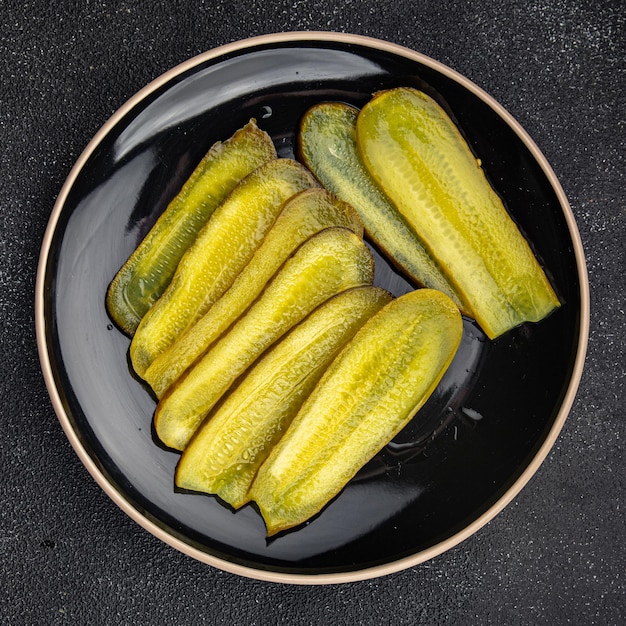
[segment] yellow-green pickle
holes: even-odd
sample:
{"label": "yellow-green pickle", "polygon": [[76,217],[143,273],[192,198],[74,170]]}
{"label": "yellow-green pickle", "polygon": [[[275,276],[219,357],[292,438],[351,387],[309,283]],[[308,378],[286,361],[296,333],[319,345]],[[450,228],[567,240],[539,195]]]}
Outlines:
{"label": "yellow-green pickle", "polygon": [[355,207],[364,223],[366,233],[385,255],[388,260],[417,285],[441,290],[454,300],[461,310],[466,308],[461,299],[421,241],[367,171],[358,152],[356,136],[356,125],[358,109],[347,104],[336,102],[325,102],[315,105],[307,110],[301,121],[298,136],[299,156],[324,187]]}
{"label": "yellow-green pickle", "polygon": [[268,161],[246,177],[214,212],[193,243],[183,256],[167,289],[141,320],[131,343],[130,354],[133,367],[141,378],[155,358],[165,350],[190,326],[195,323],[230,286],[252,257],[279,214],[284,203],[295,193],[317,185],[311,174],[301,165],[293,160],[280,158]]}
{"label": "yellow-green pickle", "polygon": [[560,305],[556,294],[528,244],[488,181],[479,163],[452,120],[434,100],[419,90],[398,88],[378,93],[361,110],[357,119],[357,143],[363,160],[370,173],[418,235],[455,288],[467,303],[471,314],[492,340],[525,321],[538,322]]}
{"label": "yellow-green pickle", "polygon": [[211,306],[206,313],[165,351],[155,359],[145,373],[145,380],[150,384],[157,396],[161,397],[192,363],[196,361],[249,307],[283,263],[304,241],[317,232],[332,226],[344,226],[362,237],[363,225],[354,209],[322,188],[312,188],[294,195],[287,203],[251,260],[220,299]]}
{"label": "yellow-green pickle", "polygon": [[166,289],[182,256],[215,210],[241,180],[266,161],[277,158],[276,151],[269,135],[258,128],[252,119],[249,123],[224,142],[215,143],[142,241],[116,275],[107,290],[107,308],[111,317],[126,334],[132,336],[144,315]]}
{"label": "yellow-green pickle", "polygon": [[231,386],[262,353],[319,305],[334,295],[352,287],[373,284],[374,264],[371,253],[361,238],[347,228],[333,227],[316,234],[306,241],[283,266],[245,315],[239,319],[163,397],[158,404],[154,420],[156,432],[163,443],[174,449],[183,450],[193,434],[209,412]]}
{"label": "yellow-green pickle", "polygon": [[423,405],[437,385],[457,351],[463,331],[461,314],[450,298],[436,290],[420,289],[399,297],[386,305],[361,328],[333,361],[284,434],[260,468],[248,496],[257,503],[265,521],[268,535],[300,525],[321,510],[373,456],[403,428]]}
{"label": "yellow-green pickle", "polygon": [[248,501],[248,490],[258,468],[285,431],[296,413],[334,357],[364,323],[391,300],[391,295],[379,287],[365,286],[347,290],[323,303],[274,346],[246,375],[242,381],[218,408],[210,414],[183,453],[176,471],[176,484],[182,488],[216,494],[236,509]]}

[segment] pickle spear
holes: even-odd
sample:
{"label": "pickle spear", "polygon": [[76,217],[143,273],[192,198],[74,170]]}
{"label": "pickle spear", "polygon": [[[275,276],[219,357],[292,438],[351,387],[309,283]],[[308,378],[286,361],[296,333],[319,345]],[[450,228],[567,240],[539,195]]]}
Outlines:
{"label": "pickle spear", "polygon": [[241,383],[198,430],[183,453],[176,470],[176,484],[182,488],[216,494],[236,509],[248,502],[247,493],[258,468],[285,431],[300,407],[334,357],[364,323],[391,300],[391,295],[380,287],[364,286],[345,291],[322,304],[275,345],[248,372]]}
{"label": "pickle spear", "polygon": [[281,158],[266,162],[245,178],[215,211],[192,245],[183,256],[168,288],[146,314],[139,325],[130,346],[130,357],[135,370],[142,378],[152,361],[173,343],[180,334],[197,321],[226,290],[249,261],[271,227],[287,199],[300,191],[317,185],[312,176],[301,164],[289,159]]}
{"label": "pickle spear", "polygon": [[332,363],[283,436],[259,470],[250,490],[250,498],[257,502],[265,521],[268,535],[299,525],[321,510],[365,464],[407,424],[434,390],[457,350],[462,334],[462,320],[458,309],[448,297],[436,290],[422,289],[406,294],[389,303],[363,326]]}
{"label": "pickle spear", "polygon": [[277,157],[271,138],[257,127],[254,119],[224,142],[214,144],[145,237],[113,279],[107,291],[107,308],[113,320],[127,335],[133,335],[141,319],[167,287],[184,252],[191,244],[199,231],[217,207],[243,178],[265,162]]}
{"label": "pickle spear", "polygon": [[374,262],[369,250],[361,238],[348,229],[333,227],[316,234],[303,244],[275,276],[245,315],[224,335],[204,355],[163,397],[157,406],[154,421],[156,433],[164,444],[172,448],[182,450],[207,414],[236,380],[263,352],[322,302],[346,289],[362,285],[373,284]]}
{"label": "pickle spear", "polygon": [[227,291],[208,310],[199,320],[184,333],[165,351],[155,359],[145,373],[145,378],[159,398],[197,358],[201,356],[224,331],[245,312],[286,259],[309,237],[323,229],[334,226],[344,226],[362,237],[363,225],[354,209],[322,188],[312,188],[295,195],[288,201],[251,260]]}
{"label": "pickle spear", "polygon": [[502,201],[490,185],[479,163],[453,122],[438,104],[423,92],[409,88],[398,88],[378,93],[360,112],[357,121],[357,140],[362,158],[371,175],[391,199],[422,240],[471,309],[471,313],[487,335],[493,339],[524,322],[541,320],[560,304],[555,292],[525,239],[507,212]]}
{"label": "pickle spear", "polygon": [[411,419],[434,390],[457,350],[462,334],[462,319],[457,307],[446,295],[436,290],[420,289],[404,295],[390,302],[365,324],[334,360],[302,407],[289,428],[260,468],[248,495],[257,503],[265,521],[268,535],[299,525],[321,510],[346,484],[358,470],[392,439]]}
{"label": "pickle spear", "polygon": [[369,174],[359,155],[356,140],[356,124],[358,109],[347,104],[336,102],[325,102],[315,105],[307,110],[301,121],[298,136],[299,158],[312,172],[324,187],[355,207],[364,223],[366,233],[385,255],[388,260],[417,285],[441,290],[454,300],[462,311],[467,308],[419,238]]}

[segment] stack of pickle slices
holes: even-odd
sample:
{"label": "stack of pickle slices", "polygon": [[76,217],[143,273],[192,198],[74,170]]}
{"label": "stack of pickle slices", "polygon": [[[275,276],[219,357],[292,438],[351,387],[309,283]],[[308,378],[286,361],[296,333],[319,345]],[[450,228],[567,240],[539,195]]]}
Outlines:
{"label": "stack of pickle slices", "polygon": [[[134,371],[149,384],[158,401],[154,416],[155,432],[165,445],[182,453],[174,477],[178,488],[216,495],[236,509],[253,500],[262,514],[269,536],[300,525],[322,510],[347,482],[415,416],[438,384],[457,351],[463,332],[462,315],[473,318],[491,340],[526,322],[539,322],[560,304],[542,268],[452,120],[434,100],[416,89],[398,88],[375,94],[361,111],[343,103],[323,102],[304,112],[298,136],[297,159],[279,158],[270,137],[252,120],[225,141],[214,145],[110,284],[106,300],[108,312],[121,330],[131,337],[130,356]],[[371,241],[416,288],[397,298],[374,284],[374,260],[366,241]]]}

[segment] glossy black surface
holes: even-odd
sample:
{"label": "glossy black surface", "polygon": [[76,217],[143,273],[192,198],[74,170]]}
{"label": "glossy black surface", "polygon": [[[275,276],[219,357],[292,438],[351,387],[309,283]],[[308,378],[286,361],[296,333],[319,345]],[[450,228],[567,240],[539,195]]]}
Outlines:
{"label": "glossy black surface", "polygon": [[[553,424],[569,381],[578,341],[579,285],[572,243],[559,202],[544,173],[517,135],[486,103],[453,80],[418,62],[358,46],[317,42],[252,48],[195,66],[151,94],[124,117],[98,145],[70,191],[54,237],[46,279],[48,348],[66,411],[86,450],[119,492],[144,515],[171,534],[210,554],[254,568],[300,573],[352,571],[416,554],[457,533],[493,505],[527,467]],[[175,492],[173,474],[178,455],[155,445],[150,427],[155,401],[129,370],[127,355],[129,341],[111,324],[103,303],[109,281],[213,142],[225,138],[253,117],[272,135],[281,156],[292,156],[298,119],[311,103],[337,98],[360,106],[377,90],[398,85],[416,86],[436,97],[458,122],[498,192],[542,259],[565,305],[542,324],[522,326],[490,344],[469,321],[457,359],[426,407],[397,439],[360,472],[353,482],[310,524],[267,542],[261,518],[251,505],[235,513],[212,497]],[[377,282],[400,294],[408,286],[379,260]]]}

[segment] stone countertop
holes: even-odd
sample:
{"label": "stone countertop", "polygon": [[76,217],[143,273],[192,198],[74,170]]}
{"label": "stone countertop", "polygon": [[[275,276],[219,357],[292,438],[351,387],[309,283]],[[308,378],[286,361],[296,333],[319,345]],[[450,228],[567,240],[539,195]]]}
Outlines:
{"label": "stone countertop", "polygon": [[[0,13],[0,57],[4,71],[0,91],[0,312],[3,354],[0,366],[2,506],[0,517],[0,557],[2,561],[0,620],[5,624],[386,624],[617,624],[625,603],[624,498],[625,376],[626,212],[623,189],[625,127],[624,75],[626,11],[622,2],[520,1],[375,2],[371,0],[317,1],[137,1],[41,2],[6,0]],[[211,568],[175,551],[139,527],[109,499],[85,470],[63,433],[49,400],[39,365],[34,327],[34,287],[40,244],[56,197],[75,160],[102,124],[135,92],[170,68],[210,48],[254,35],[301,30],[343,31],[385,39],[426,54],[470,78],[503,105],[529,133],[550,162],[570,201],[585,249],[591,288],[590,342],[585,370],[572,411],[552,451],[528,485],[494,520],[460,545],[424,564],[379,579],[326,587],[289,586],[246,579]]]}

